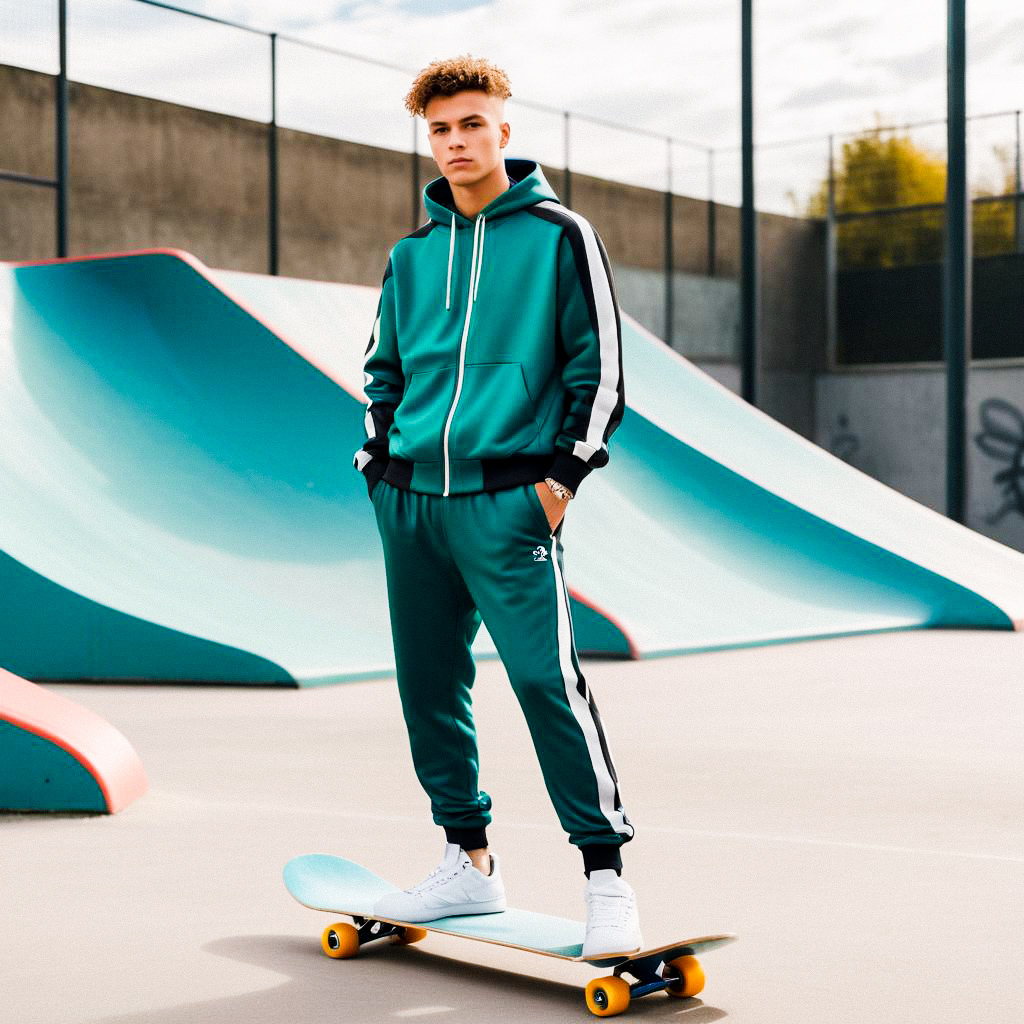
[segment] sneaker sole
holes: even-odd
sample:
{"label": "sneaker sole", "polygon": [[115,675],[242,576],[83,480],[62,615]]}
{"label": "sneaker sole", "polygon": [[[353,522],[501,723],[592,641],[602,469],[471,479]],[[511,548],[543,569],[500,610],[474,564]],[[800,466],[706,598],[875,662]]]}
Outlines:
{"label": "sneaker sole", "polygon": [[483,903],[467,904],[457,904],[431,911],[429,916],[423,916],[423,912],[412,915],[396,915],[374,910],[374,914],[380,913],[380,915],[398,921],[413,923],[423,923],[453,916],[468,916],[481,914],[500,913],[507,909],[506,901],[492,901]]}

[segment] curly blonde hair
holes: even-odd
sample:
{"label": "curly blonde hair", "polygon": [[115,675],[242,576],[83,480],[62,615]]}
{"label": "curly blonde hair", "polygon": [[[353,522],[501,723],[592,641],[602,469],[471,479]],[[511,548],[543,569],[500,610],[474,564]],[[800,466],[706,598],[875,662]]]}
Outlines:
{"label": "curly blonde hair", "polygon": [[473,57],[469,53],[452,58],[443,59],[432,62],[417,75],[404,101],[405,107],[412,115],[425,117],[425,109],[428,102],[436,96],[451,96],[463,90],[480,90],[505,100],[511,96],[509,79],[505,71],[483,58]]}

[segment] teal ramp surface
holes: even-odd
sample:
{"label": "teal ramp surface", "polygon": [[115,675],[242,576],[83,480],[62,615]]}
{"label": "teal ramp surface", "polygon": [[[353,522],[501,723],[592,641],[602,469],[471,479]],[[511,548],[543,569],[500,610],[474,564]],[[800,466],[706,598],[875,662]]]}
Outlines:
{"label": "teal ramp surface", "polygon": [[364,482],[351,466],[351,453],[363,432],[360,403],[212,284],[201,265],[182,254],[162,252],[0,268],[0,571],[4,624],[0,666],[31,679],[125,679],[307,684],[391,673],[393,660],[379,538]]}
{"label": "teal ramp surface", "polygon": [[[590,475],[567,511],[563,532],[577,646],[585,651],[646,656],[881,630],[949,626],[1010,629],[1024,621],[1024,555],[941,516],[855,469],[749,405],[664,344],[626,314],[621,314],[627,412],[612,440],[609,465]],[[245,304],[301,344],[302,350],[361,400],[362,358],[376,308],[378,289],[294,280],[268,282],[260,275],[215,271],[213,275]]]}
{"label": "teal ramp surface", "polygon": [[[350,456],[364,438],[361,361],[376,309],[377,289],[210,270],[184,252],[145,252],[0,268],[0,431],[7,442],[0,449],[0,585],[8,624],[0,664],[27,678],[147,679],[305,685],[391,673],[394,669],[381,549],[371,504]],[[577,646],[585,652],[637,657],[875,630],[947,625],[1007,628],[1020,621],[1024,556],[948,521],[855,470],[748,406],[623,316],[623,353],[628,407],[606,467],[590,475],[567,511],[563,535]],[[473,648],[478,657],[495,656],[485,627]]]}

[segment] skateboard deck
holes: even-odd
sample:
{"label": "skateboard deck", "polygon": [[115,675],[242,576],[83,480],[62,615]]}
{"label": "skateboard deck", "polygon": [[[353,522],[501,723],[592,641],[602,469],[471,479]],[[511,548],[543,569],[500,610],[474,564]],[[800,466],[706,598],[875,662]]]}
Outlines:
{"label": "skateboard deck", "polygon": [[[630,998],[663,989],[676,996],[695,995],[703,986],[703,974],[695,956],[733,941],[737,936],[726,933],[685,939],[643,950],[583,958],[582,951],[586,925],[578,921],[536,912],[510,908],[498,913],[454,916],[413,923],[375,917],[371,909],[378,898],[398,888],[355,862],[321,853],[294,857],[284,868],[285,887],[298,902],[311,909],[350,916],[357,927],[345,924],[329,926],[322,935],[322,946],[326,954],[339,959],[354,955],[363,943],[394,935],[402,942],[419,941],[428,931],[460,936],[567,960],[614,968],[614,976],[593,980],[587,987],[587,1005],[597,1016],[609,1016],[624,1011]],[[631,973],[638,981],[630,986],[620,974]]]}

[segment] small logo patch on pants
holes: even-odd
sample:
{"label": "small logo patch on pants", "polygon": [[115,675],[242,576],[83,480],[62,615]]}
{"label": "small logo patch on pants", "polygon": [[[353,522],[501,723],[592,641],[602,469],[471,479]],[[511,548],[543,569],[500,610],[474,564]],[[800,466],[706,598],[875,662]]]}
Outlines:
{"label": "small logo patch on pants", "polygon": [[533,550],[534,562],[547,561],[547,551],[545,547],[539,545]]}

